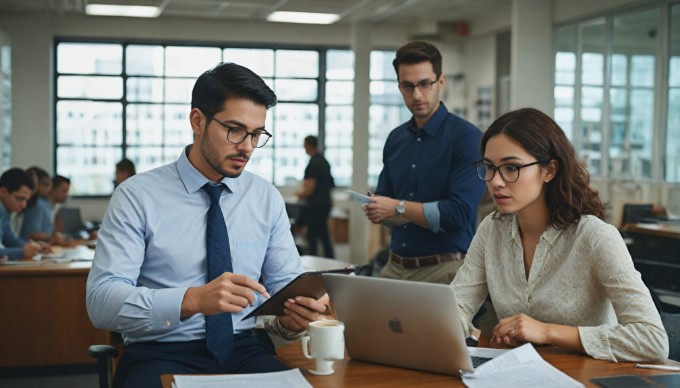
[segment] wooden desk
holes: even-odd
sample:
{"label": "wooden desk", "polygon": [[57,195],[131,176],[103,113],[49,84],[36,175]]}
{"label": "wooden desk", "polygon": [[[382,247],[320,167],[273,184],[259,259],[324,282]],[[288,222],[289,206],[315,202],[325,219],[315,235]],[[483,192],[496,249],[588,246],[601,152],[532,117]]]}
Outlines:
{"label": "wooden desk", "polygon": [[307,255],[303,255],[301,258],[301,262],[305,271],[321,271],[328,270],[341,269],[346,268],[352,266],[352,264],[341,260],[335,259],[331,259],[323,257]]}
{"label": "wooden desk", "polygon": [[90,261],[81,261],[60,264],[43,262],[36,266],[0,266],[0,349],[0,368],[13,367],[79,364],[88,364],[96,362],[89,355],[87,349],[91,344],[110,344],[110,336],[108,331],[98,330],[93,327],[86,312],[85,301],[85,289],[86,281],[91,265]]}
{"label": "wooden desk", "polygon": [[655,224],[647,223],[636,223],[632,224],[627,224],[621,229],[625,232],[628,233],[645,235],[680,240],[680,224],[672,223],[659,223]]}
{"label": "wooden desk", "polygon": [[[327,376],[319,376],[311,374],[307,371],[314,368],[316,361],[303,357],[300,342],[295,342],[276,349],[280,360],[292,368],[299,368],[309,383],[315,388],[360,387],[382,387],[386,386],[397,387],[434,386],[465,387],[461,379],[457,377],[387,366],[352,360],[348,358],[333,363],[335,374]],[[587,356],[571,352],[555,347],[537,347],[538,351],[545,360],[571,377],[589,387],[599,387],[590,381],[591,378],[626,374],[647,375],[674,373],[666,371],[635,368],[633,363],[612,363],[607,361],[597,360]],[[171,388],[173,375],[161,375],[162,384],[164,388]],[[680,365],[679,363],[670,360],[667,364]]]}

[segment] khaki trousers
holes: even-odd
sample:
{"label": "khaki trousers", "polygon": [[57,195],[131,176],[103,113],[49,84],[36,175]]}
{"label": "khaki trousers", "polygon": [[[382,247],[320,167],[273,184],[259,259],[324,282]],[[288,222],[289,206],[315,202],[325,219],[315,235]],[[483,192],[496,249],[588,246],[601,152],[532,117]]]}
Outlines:
{"label": "khaki trousers", "polygon": [[430,266],[418,268],[406,268],[389,260],[381,271],[380,276],[386,278],[414,281],[419,281],[433,283],[450,284],[454,278],[458,270],[464,264],[464,259],[441,263]]}

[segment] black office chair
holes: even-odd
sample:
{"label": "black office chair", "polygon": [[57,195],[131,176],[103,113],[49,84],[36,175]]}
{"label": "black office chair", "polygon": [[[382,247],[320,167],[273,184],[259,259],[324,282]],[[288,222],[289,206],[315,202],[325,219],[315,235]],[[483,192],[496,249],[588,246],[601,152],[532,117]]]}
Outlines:
{"label": "black office chair", "polygon": [[91,345],[88,350],[91,357],[97,359],[97,366],[99,382],[99,388],[110,388],[112,381],[112,359],[118,356],[119,352],[115,347],[108,345]]}
{"label": "black office chair", "polygon": [[661,315],[661,319],[666,330],[668,336],[669,342],[669,359],[677,361],[680,361],[680,314],[674,314],[662,312]]}
{"label": "black office chair", "polygon": [[680,313],[668,313],[663,311],[663,305],[657,293],[652,288],[648,287],[653,300],[662,320],[662,323],[667,333],[669,341],[669,359],[677,361],[680,361]]}

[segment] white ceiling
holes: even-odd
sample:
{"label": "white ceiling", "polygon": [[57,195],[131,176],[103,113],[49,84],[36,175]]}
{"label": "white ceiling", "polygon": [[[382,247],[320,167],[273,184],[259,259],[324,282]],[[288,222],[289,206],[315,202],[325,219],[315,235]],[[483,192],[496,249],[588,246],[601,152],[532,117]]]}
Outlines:
{"label": "white ceiling", "polygon": [[451,23],[466,21],[491,11],[502,3],[508,3],[512,0],[95,0],[0,0],[0,11],[18,11],[43,12],[51,14],[84,14],[85,7],[88,3],[130,5],[159,5],[163,11],[160,17],[191,17],[233,20],[264,21],[267,15],[274,11],[302,11],[341,14],[340,24],[355,21],[401,23],[426,23],[430,22]]}

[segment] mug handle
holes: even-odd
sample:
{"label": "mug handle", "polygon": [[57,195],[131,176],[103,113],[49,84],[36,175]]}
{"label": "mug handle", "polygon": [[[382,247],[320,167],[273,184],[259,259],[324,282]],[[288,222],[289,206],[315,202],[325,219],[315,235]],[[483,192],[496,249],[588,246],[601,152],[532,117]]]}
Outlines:
{"label": "mug handle", "polygon": [[301,344],[303,352],[303,354],[306,358],[311,359],[315,357],[311,356],[308,350],[308,345],[310,338],[309,336],[306,336],[302,338]]}

